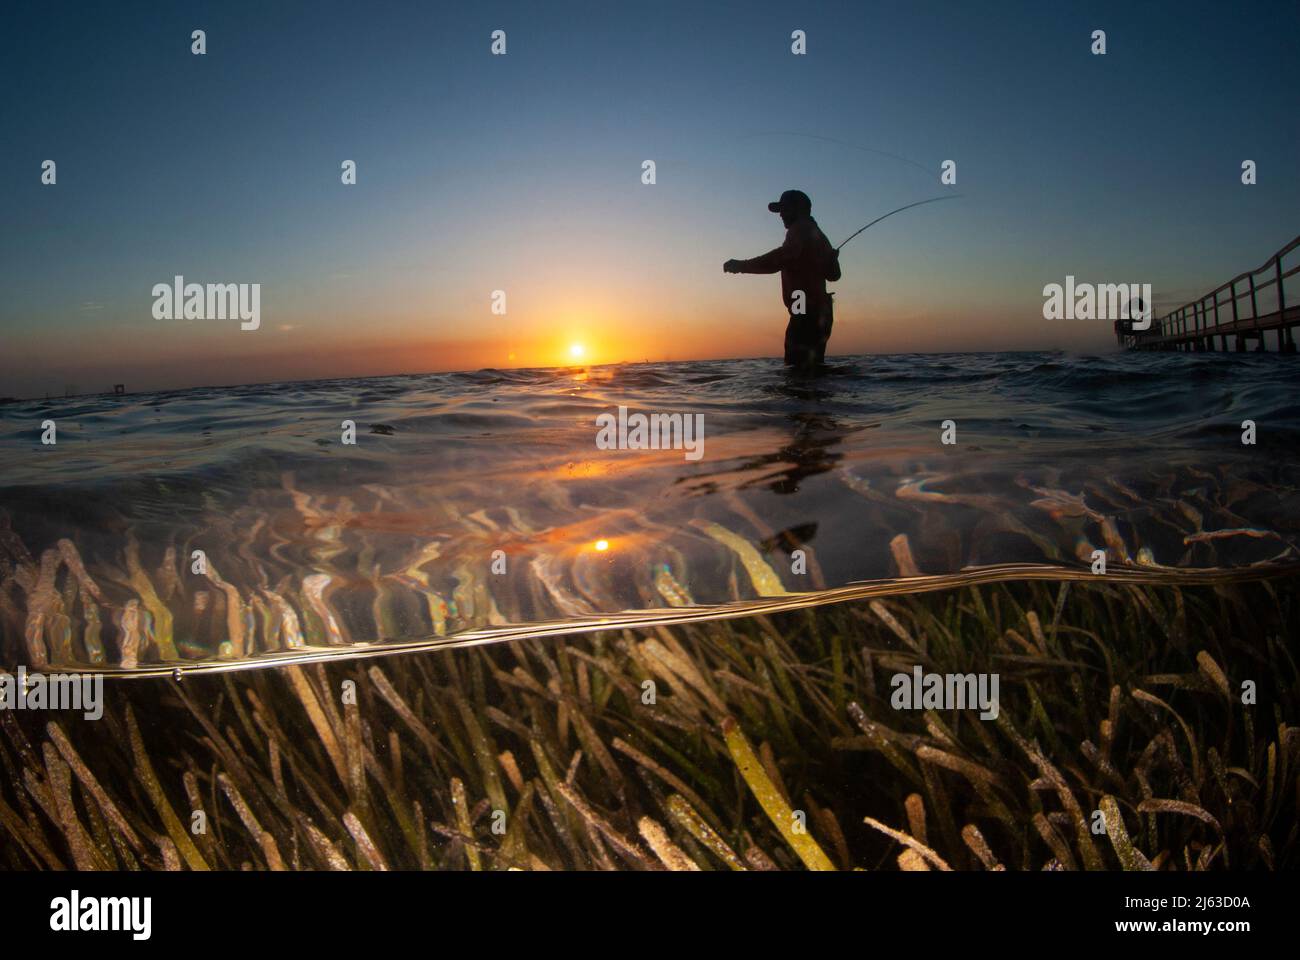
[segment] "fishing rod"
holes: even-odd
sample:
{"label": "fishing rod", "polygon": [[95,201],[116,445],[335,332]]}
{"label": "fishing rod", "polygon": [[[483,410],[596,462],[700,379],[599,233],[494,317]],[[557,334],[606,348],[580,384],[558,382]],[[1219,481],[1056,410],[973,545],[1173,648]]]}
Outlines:
{"label": "fishing rod", "polygon": [[837,252],[850,241],[870,227],[888,217],[913,207],[941,200],[954,199],[960,195],[948,195],[946,196],[926,199],[909,204],[892,211],[872,221],[857,231],[842,243],[834,249]]}

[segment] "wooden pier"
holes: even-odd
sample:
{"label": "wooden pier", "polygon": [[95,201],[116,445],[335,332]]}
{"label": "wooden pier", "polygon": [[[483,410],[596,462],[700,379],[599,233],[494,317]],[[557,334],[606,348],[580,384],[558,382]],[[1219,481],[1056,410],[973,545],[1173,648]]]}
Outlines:
{"label": "wooden pier", "polygon": [[1300,284],[1293,280],[1288,291],[1286,281],[1300,271],[1300,239],[1299,235],[1276,253],[1261,267],[1244,273],[1203,296],[1153,321],[1150,330],[1137,332],[1127,329],[1128,322],[1117,327],[1117,336],[1121,347],[1138,350],[1227,351],[1265,350],[1269,338],[1278,352],[1296,353],[1295,329],[1300,323]]}

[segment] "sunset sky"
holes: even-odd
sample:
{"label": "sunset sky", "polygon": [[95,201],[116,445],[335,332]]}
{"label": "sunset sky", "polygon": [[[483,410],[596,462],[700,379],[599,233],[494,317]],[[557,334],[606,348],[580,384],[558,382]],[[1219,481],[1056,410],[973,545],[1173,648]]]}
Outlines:
{"label": "sunset sky", "polygon": [[[1110,322],[1042,320],[1043,285],[1064,280],[1152,283],[1158,310],[1192,298],[1264,260],[1300,231],[1300,127],[1294,93],[1300,22],[1296,3],[610,3],[274,4],[6,4],[0,22],[4,152],[0,153],[0,396],[179,386],[565,363],[578,343],[587,362],[779,355],[785,320],[777,277],[725,276],[724,259],[755,256],[781,243],[782,226],[765,206],[786,188],[804,189],[833,244],[892,207],[953,191],[962,198],[891,217],[845,248],[831,354],[941,350],[1113,349]],[[261,330],[244,332],[234,320],[154,320],[152,287],[180,274],[195,282],[261,283]],[[1240,185],[1241,160],[1258,162],[1259,184]],[[958,162],[956,188],[938,183],[943,160]],[[1107,56],[1090,55],[1091,31],[1107,30]],[[508,55],[490,55],[490,33],[506,30]],[[190,54],[191,30],[207,31],[207,55]],[[807,31],[808,55],[790,54],[793,29]],[[339,183],[344,159],[358,163],[358,185]],[[490,313],[494,289],[507,291],[507,316]],[[44,160],[57,161],[57,186],[40,184]],[[657,184],[640,182],[645,159],[657,163]]]}

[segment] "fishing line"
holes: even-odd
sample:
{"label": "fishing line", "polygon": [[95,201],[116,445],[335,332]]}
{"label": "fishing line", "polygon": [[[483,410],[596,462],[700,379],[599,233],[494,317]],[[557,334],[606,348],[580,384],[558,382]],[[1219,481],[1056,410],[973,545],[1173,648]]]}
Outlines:
{"label": "fishing line", "polygon": [[877,218],[866,225],[857,231],[835,248],[837,252],[850,241],[870,227],[890,216],[908,209],[925,204],[942,200],[955,199],[961,195],[949,195],[947,196],[931,198],[915,202],[896,209]]}
{"label": "fishing line", "polygon": [[767,136],[783,136],[796,137],[835,144],[856,150],[895,160],[909,165],[924,173],[928,178],[933,175],[932,168],[912,159],[890,152],[864,146],[832,137],[788,131],[761,131],[753,133],[737,135],[736,139],[748,139]]}

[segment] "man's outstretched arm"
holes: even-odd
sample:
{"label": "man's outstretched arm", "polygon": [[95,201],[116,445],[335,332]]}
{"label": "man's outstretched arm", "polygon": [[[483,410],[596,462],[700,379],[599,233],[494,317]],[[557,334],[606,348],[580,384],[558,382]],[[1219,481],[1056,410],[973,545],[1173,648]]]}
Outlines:
{"label": "man's outstretched arm", "polygon": [[724,271],[730,273],[769,274],[780,272],[782,268],[797,259],[799,251],[799,242],[791,229],[781,246],[760,256],[746,260],[728,260],[724,265]]}
{"label": "man's outstretched arm", "polygon": [[779,272],[782,268],[784,245],[752,259],[742,260],[728,260],[724,265],[724,271],[730,273],[763,274],[771,274]]}

